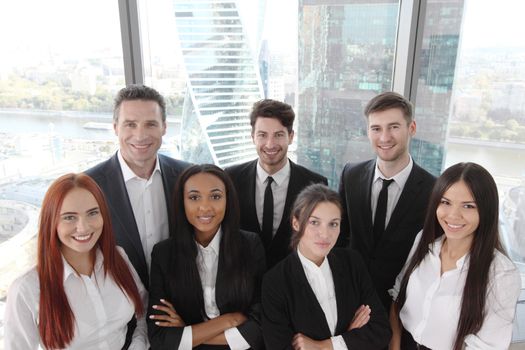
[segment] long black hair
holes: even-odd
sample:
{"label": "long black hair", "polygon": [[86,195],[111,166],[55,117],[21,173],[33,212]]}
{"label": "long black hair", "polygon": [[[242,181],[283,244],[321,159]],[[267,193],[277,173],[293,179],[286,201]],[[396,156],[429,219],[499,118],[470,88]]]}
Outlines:
{"label": "long black hair", "polygon": [[479,216],[479,224],[474,234],[470,251],[469,266],[462,297],[461,308],[453,350],[460,350],[467,335],[478,332],[482,325],[485,315],[486,292],[489,278],[489,270],[496,250],[504,253],[499,237],[498,227],[499,203],[496,183],[488,171],[478,164],[472,163],[459,163],[450,167],[437,179],[430,197],[428,210],[426,216],[421,239],[415,252],[409,263],[401,284],[400,292],[397,299],[400,311],[406,300],[406,289],[410,276],[423,260],[429,252],[429,247],[436,239],[444,234],[443,230],[436,217],[436,212],[444,193],[455,183],[462,181],[467,185],[475,201]]}
{"label": "long black hair", "polygon": [[189,222],[185,214],[184,203],[184,187],[189,178],[200,173],[210,174],[218,178],[223,182],[226,192],[226,208],[224,218],[221,224],[222,234],[219,251],[219,266],[224,279],[221,283],[229,287],[224,292],[227,300],[232,301],[227,307],[233,311],[245,311],[250,304],[253,292],[253,281],[249,276],[251,267],[246,265],[248,252],[242,249],[242,236],[239,231],[239,206],[236,191],[228,175],[220,168],[211,164],[203,164],[189,167],[180,175],[175,186],[173,219],[175,223],[174,228],[171,233],[172,241],[172,254],[170,266],[170,276],[171,290],[174,291],[173,299],[181,300],[188,305],[199,305],[201,315],[206,319],[202,287],[196,261],[198,251],[195,240],[194,228]]}

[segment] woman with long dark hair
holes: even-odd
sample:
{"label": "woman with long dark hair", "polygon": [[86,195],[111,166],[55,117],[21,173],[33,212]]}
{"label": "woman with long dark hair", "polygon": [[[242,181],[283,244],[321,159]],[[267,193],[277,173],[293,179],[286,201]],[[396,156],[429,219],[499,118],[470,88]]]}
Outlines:
{"label": "woman with long dark hair", "polygon": [[89,176],[82,174],[66,174],[51,184],[43,200],[39,224],[37,265],[14,281],[8,292],[5,320],[5,349],[36,349],[40,346],[46,349],[121,349],[126,342],[127,324],[134,316],[138,316],[137,326],[133,334],[130,349],[147,349],[146,324],[143,314],[146,292],[123,249],[116,247],[111,227],[109,212],[101,190]]}
{"label": "woman with long dark hair", "polygon": [[292,227],[293,231],[291,241],[293,252],[265,275],[262,288],[263,324],[263,332],[266,348],[271,350],[290,349],[298,350],[317,349],[382,349],[389,343],[390,333],[387,315],[377,294],[363,262],[357,253],[349,249],[333,248],[339,235],[341,216],[341,206],[338,194],[324,185],[316,184],[307,187],[298,195],[292,210]]}
{"label": "woman with long dark hair", "polygon": [[265,269],[264,249],[257,234],[239,230],[239,206],[234,187],[228,175],[216,165],[193,165],[180,175],[175,188],[174,222],[176,227],[170,238],[155,245],[152,254],[148,330],[152,349],[189,349],[193,348],[234,349],[262,349],[263,345],[259,319],[260,299],[260,282]]}
{"label": "woman with long dark hair", "polygon": [[391,309],[390,319],[394,334],[390,349],[455,349],[507,349],[510,343],[515,309],[521,286],[518,270],[504,253],[499,239],[498,224],[498,192],[494,180],[487,170],[474,163],[459,163],[450,167],[438,178],[431,195],[423,230],[417,236],[405,266],[398,277],[391,293],[395,300]]}

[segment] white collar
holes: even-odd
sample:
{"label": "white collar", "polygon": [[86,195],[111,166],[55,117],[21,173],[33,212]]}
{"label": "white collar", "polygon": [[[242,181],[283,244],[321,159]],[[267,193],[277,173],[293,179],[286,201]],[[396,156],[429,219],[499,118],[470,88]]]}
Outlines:
{"label": "white collar", "polygon": [[330,271],[330,269],[327,257],[325,257],[321,265],[319,266],[309,259],[307,258],[301,253],[299,248],[297,248],[297,253],[299,257],[301,263],[305,271],[311,272],[317,274],[320,272],[323,273],[327,271],[327,270]]}
{"label": "white collar", "polygon": [[270,175],[265,171],[261,165],[259,159],[257,162],[257,177],[261,183],[265,182],[268,176],[272,177],[277,186],[281,185],[290,175],[291,169],[289,159],[286,163],[281,169],[272,175]]}
{"label": "white collar", "polygon": [[[65,283],[68,278],[72,275],[76,276],[80,276],[79,275],[74,269],[67,261],[63,255],[61,255],[64,269],[63,274],[63,282]],[[101,250],[97,246],[96,250],[95,261],[94,265],[93,272],[100,270],[103,266],[104,259]]]}
{"label": "white collar", "polygon": [[[130,180],[131,179],[135,178],[142,179],[137,175],[133,172],[133,171],[128,165],[122,156],[120,150],[117,150],[117,155],[121,169],[123,176],[124,182],[126,182]],[[158,155],[156,157],[155,167],[152,173],[152,175],[157,171],[161,174],[161,170]]]}
{"label": "white collar", "polygon": [[222,236],[222,229],[220,226],[218,230],[211,241],[206,247],[202,246],[199,242],[195,241],[200,252],[201,251],[213,252],[218,256],[219,254],[220,244]]}
{"label": "white collar", "polygon": [[399,172],[395,175],[389,178],[383,175],[381,171],[378,166],[378,161],[376,160],[375,170],[374,174],[373,183],[374,183],[379,179],[386,179],[388,180],[393,179],[395,183],[399,186],[399,188],[403,189],[413,168],[413,161],[410,155],[409,156],[409,162],[406,167]]}

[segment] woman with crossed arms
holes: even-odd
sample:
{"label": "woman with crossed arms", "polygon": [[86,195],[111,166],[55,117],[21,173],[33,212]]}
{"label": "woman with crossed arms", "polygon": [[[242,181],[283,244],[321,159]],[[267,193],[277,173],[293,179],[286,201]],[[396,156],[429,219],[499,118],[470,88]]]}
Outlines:
{"label": "woman with crossed arms", "polygon": [[333,249],[339,235],[341,216],[341,206],[338,194],[324,185],[316,184],[305,188],[297,197],[292,210],[292,225],[293,231],[291,242],[294,251],[265,275],[262,290],[263,322],[263,331],[266,348],[271,350],[290,349],[300,350],[317,349],[381,349],[387,346],[390,339],[390,331],[387,315],[377,295],[364,263],[358,254],[352,250],[339,248]]}
{"label": "woman with crossed arms", "polygon": [[155,245],[152,254],[148,330],[152,349],[263,349],[263,343],[260,325],[260,282],[265,269],[264,247],[256,234],[239,230],[239,207],[234,187],[228,175],[217,166],[204,164],[191,166],[180,175],[175,190],[175,216],[176,228],[170,238]]}

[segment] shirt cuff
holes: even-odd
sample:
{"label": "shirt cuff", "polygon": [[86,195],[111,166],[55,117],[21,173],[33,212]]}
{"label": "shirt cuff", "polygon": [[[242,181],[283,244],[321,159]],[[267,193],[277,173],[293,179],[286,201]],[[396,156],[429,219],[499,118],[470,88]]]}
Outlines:
{"label": "shirt cuff", "polygon": [[236,327],[232,328],[230,328],[224,331],[224,334],[227,342],[231,350],[245,350],[250,348],[250,345],[249,345]]}
{"label": "shirt cuff", "polygon": [[332,345],[334,350],[348,350],[347,346],[342,336],[340,334],[339,336],[331,337]]}
{"label": "shirt cuff", "polygon": [[192,348],[192,330],[191,326],[185,326],[183,330],[183,332],[180,343],[179,342],[178,350],[191,350]]}

